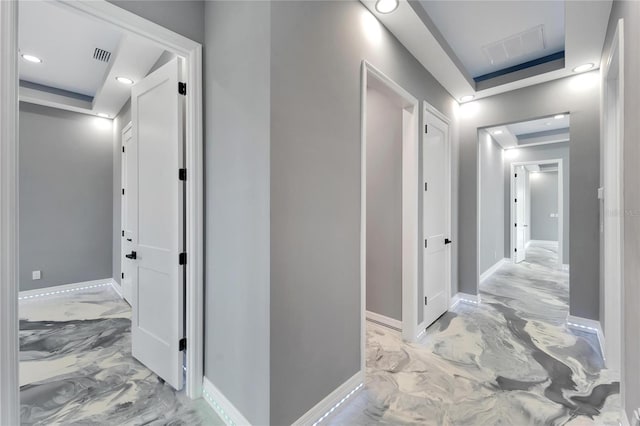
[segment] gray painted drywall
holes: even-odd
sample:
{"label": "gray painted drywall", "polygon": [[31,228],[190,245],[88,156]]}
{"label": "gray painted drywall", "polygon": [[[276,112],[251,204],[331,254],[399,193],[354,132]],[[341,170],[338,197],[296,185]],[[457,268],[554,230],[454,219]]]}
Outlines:
{"label": "gray painted drywall", "polygon": [[[206,2],[206,35],[205,66],[207,73],[206,108],[205,177],[206,181],[205,200],[206,212],[205,375],[244,415],[253,424],[269,424],[270,326],[269,308],[270,304],[270,111],[270,3],[258,2]],[[295,350],[300,346],[292,335],[280,349],[303,356]],[[298,316],[288,316],[288,320],[298,323],[305,319]],[[293,259],[285,261],[284,268],[294,268]]]}
{"label": "gray painted drywall", "polygon": [[[571,146],[571,142],[567,142],[529,147],[510,150],[505,154],[505,167],[504,171],[505,187],[505,217],[510,219],[510,204],[511,162],[530,162],[557,159],[562,159],[563,177],[563,213],[564,217],[563,230],[563,263],[570,263],[573,255],[571,251],[573,234],[576,230],[573,222],[571,197],[573,189],[570,185],[577,185],[572,178]],[[505,223],[505,257],[511,258],[511,223],[509,219]],[[574,275],[570,274],[570,281],[575,284],[580,282],[574,282]],[[570,293],[574,290],[581,291],[580,287],[576,289],[570,286]],[[571,128],[575,124],[571,115]],[[598,293],[596,300],[600,299]],[[594,178],[590,173],[589,178]],[[597,173],[597,170],[591,172]]]}
{"label": "gray painted drywall", "polygon": [[372,88],[367,88],[367,227],[366,310],[400,321],[402,320],[402,108],[384,94]]}
{"label": "gray painted drywall", "polygon": [[[112,242],[112,120],[20,102],[19,117],[19,235],[20,281],[19,286],[21,291],[72,283],[111,278]],[[42,279],[33,281],[30,273],[34,270],[42,270]]]}
{"label": "gray painted drywall", "polygon": [[113,252],[112,261],[112,277],[117,283],[121,283],[121,237],[121,216],[122,196],[121,192],[122,184],[121,174],[122,170],[122,131],[131,122],[131,103],[129,99],[123,106],[118,114],[113,121],[113,219],[112,248]]}
{"label": "gray painted drywall", "polygon": [[532,240],[558,241],[558,219],[549,215],[558,213],[558,172],[531,173],[530,180],[530,206],[531,210],[530,231]]}
{"label": "gray painted drywall", "polygon": [[[640,339],[637,332],[640,321],[640,284],[640,229],[640,187],[637,183],[640,179],[640,146],[637,141],[637,137],[640,132],[640,122],[637,118],[637,113],[640,108],[640,88],[637,76],[640,72],[640,8],[640,3],[631,1],[614,1],[610,18],[603,55],[603,59],[607,59],[618,20],[624,19],[624,125],[623,159],[624,179],[624,240],[623,275],[624,279],[622,300],[623,306],[622,348],[623,372],[623,403],[628,419],[633,422],[633,410],[640,408]],[[603,309],[600,318],[605,318]],[[600,290],[604,293],[604,285]]]}
{"label": "gray painted drywall", "polygon": [[204,43],[204,26],[205,22],[204,15],[204,1],[180,0],[107,0],[107,1],[133,13],[193,40],[200,43]]}
{"label": "gray painted drywall", "polygon": [[478,100],[462,107],[460,112],[459,203],[459,285],[462,292],[477,294],[479,269],[478,258],[477,193],[478,159],[478,129],[494,125],[517,122],[564,112],[571,112],[570,178],[571,185],[569,222],[571,226],[570,241],[570,264],[575,265],[570,275],[570,310],[572,315],[596,320],[599,315],[599,253],[598,236],[599,206],[596,192],[599,185],[599,71],[594,71],[533,86]]}
{"label": "gray painted drywall", "polygon": [[[359,2],[307,1],[273,2],[271,17],[271,342],[271,425],[290,424],[360,370],[360,181],[361,171],[360,132],[361,60],[366,59],[419,99],[424,99],[453,119],[455,102],[443,88],[391,34]],[[452,155],[457,158],[455,146]]]}
{"label": "gray painted drywall", "polygon": [[505,190],[503,156],[503,148],[485,131],[479,132],[480,174],[480,207],[480,273],[484,272],[504,258],[505,249],[504,245],[505,221]]}

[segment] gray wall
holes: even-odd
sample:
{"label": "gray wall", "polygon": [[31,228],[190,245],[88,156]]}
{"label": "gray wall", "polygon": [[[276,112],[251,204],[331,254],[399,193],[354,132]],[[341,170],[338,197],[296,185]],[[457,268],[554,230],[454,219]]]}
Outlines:
{"label": "gray wall", "polygon": [[401,321],[402,317],[402,109],[387,96],[370,87],[367,91],[367,231],[366,310]]}
{"label": "gray wall", "polygon": [[460,121],[459,208],[459,285],[462,292],[477,294],[479,268],[478,259],[477,198],[478,154],[477,143],[478,129],[494,125],[517,122],[564,112],[571,112],[570,176],[571,180],[570,209],[569,221],[571,225],[570,244],[570,264],[577,266],[571,270],[570,285],[570,310],[572,315],[598,320],[599,314],[599,252],[598,236],[599,206],[597,196],[599,181],[599,77],[598,70],[513,91],[479,100],[462,108]]}
{"label": "gray wall", "polygon": [[532,173],[530,180],[530,200],[531,216],[530,225],[531,239],[535,240],[558,241],[558,218],[550,217],[550,214],[558,213],[558,172]]}
{"label": "gray wall", "polygon": [[[20,102],[19,119],[19,203],[20,291],[100,279],[111,278],[112,244],[112,121],[91,116]],[[42,270],[42,280],[33,281],[31,275],[32,270]]]}
{"label": "gray wall", "polygon": [[123,106],[118,114],[113,121],[113,137],[114,141],[113,146],[113,220],[112,247],[113,251],[112,260],[112,274],[114,280],[119,283],[121,282],[121,229],[121,209],[122,197],[121,190],[122,186],[121,182],[122,158],[122,131],[127,124],[131,121],[131,104],[129,99]]}
{"label": "gray wall", "polygon": [[[567,142],[545,145],[534,146],[510,151],[505,157],[504,177],[505,181],[505,216],[507,220],[505,224],[505,257],[511,257],[511,243],[510,234],[511,230],[510,215],[510,190],[511,174],[510,167],[512,162],[527,162],[557,159],[562,159],[563,166],[563,213],[564,217],[563,230],[563,263],[569,264],[576,253],[571,253],[570,247],[574,247],[572,238],[576,237],[574,232],[578,232],[574,226],[572,211],[574,207],[572,200],[573,186],[577,185],[572,173],[572,163],[571,156],[574,140]],[[579,281],[575,281],[575,274],[579,268],[573,268],[570,275],[570,298],[574,292],[587,291],[581,285]],[[599,302],[599,293],[595,296],[591,292],[588,296]],[[572,114],[571,119],[571,132],[574,132],[574,118]],[[578,249],[578,258],[583,259],[583,250]],[[593,179],[592,174],[599,172],[596,170],[591,170],[588,178]],[[593,291],[591,285],[588,291]],[[570,303],[574,303],[573,297]],[[597,199],[597,188],[596,190],[596,201]]]}
{"label": "gray wall", "polygon": [[481,198],[480,205],[480,273],[484,272],[505,257],[505,221],[509,219],[505,214],[504,204],[505,200],[505,190],[503,156],[504,149],[485,131],[479,131],[480,175],[480,194]]}
{"label": "gray wall", "polygon": [[369,38],[363,23],[371,14],[358,2],[308,1],[283,1],[274,3],[271,15],[271,389],[271,425],[290,424],[360,370],[360,130],[361,60],[368,60],[419,99],[425,99],[448,116],[453,118],[454,101],[440,85],[395,38],[374,20],[372,25],[380,27],[380,38]]}
{"label": "gray wall", "polygon": [[[205,374],[244,415],[253,424],[269,424],[270,324],[269,312],[270,258],[269,234],[270,228],[270,3],[259,2],[207,2],[205,7],[206,33],[205,67],[207,71],[205,166],[206,189],[205,194],[206,220]],[[293,335],[280,348],[294,354],[299,346]],[[288,320],[300,323],[304,317],[289,314]],[[283,268],[293,268],[294,259],[284,261]],[[288,306],[282,309],[285,316],[294,307]],[[305,238],[305,245],[313,244]]]}
{"label": "gray wall", "polygon": [[640,179],[640,147],[637,138],[640,133],[640,122],[637,117],[637,113],[640,108],[640,86],[636,76],[640,74],[640,10],[640,3],[631,1],[614,1],[602,58],[607,58],[618,19],[624,19],[624,85],[624,140],[623,144],[624,190],[624,244],[623,275],[624,279],[622,300],[624,305],[623,328],[623,357],[624,387],[623,402],[629,420],[633,421],[633,410],[640,407],[640,339],[638,335],[638,326],[640,322],[640,284],[640,230],[640,187],[637,183]]}

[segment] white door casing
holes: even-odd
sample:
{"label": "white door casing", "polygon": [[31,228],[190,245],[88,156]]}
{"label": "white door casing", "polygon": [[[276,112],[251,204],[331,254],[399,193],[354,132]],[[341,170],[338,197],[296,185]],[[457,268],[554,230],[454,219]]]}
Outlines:
{"label": "white door casing", "polygon": [[448,216],[449,212],[449,157],[448,153],[449,125],[425,108],[424,114],[425,130],[422,149],[423,183],[423,237],[424,241],[423,256],[424,316],[424,323],[427,327],[448,310],[450,295],[450,270],[449,266],[450,246],[448,242],[450,237]]}
{"label": "white door casing", "polygon": [[524,166],[518,166],[515,168],[514,181],[515,185],[512,194],[514,205],[514,217],[512,222],[515,229],[514,262],[518,263],[522,262],[525,258],[526,232],[526,213],[525,209],[526,205],[526,182],[525,178],[526,170]]}
{"label": "white door casing", "polygon": [[122,187],[121,218],[121,286],[124,299],[130,304],[132,304],[132,278],[134,275],[134,263],[125,257],[125,254],[130,253],[134,248],[134,237],[131,225],[134,221],[134,208],[135,204],[128,202],[129,197],[136,198],[137,188],[137,171],[134,166],[137,166],[137,147],[132,136],[133,132],[131,122],[122,130],[122,146],[121,177]]}
{"label": "white door casing", "polygon": [[184,182],[179,179],[179,169],[183,168],[183,97],[178,92],[180,69],[180,60],[175,58],[132,87],[132,121],[133,137],[137,152],[137,188],[132,190],[128,208],[133,210],[131,227],[133,250],[128,256],[135,254],[129,261],[134,265],[132,277],[132,352],[135,357],[176,389],[181,389],[183,385],[183,353],[180,349],[180,341],[184,336],[184,267],[179,260],[184,248]]}

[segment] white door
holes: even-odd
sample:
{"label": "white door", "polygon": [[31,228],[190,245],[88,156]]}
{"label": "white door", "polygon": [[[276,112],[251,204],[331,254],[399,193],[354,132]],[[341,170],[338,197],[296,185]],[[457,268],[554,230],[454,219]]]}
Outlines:
{"label": "white door", "polygon": [[135,203],[129,203],[128,200],[132,196],[135,200],[137,189],[137,171],[135,168],[137,164],[137,148],[132,135],[133,133],[131,125],[129,125],[122,131],[122,158],[121,177],[122,187],[121,220],[121,285],[124,299],[130,304],[132,304],[132,279],[135,272],[134,267],[134,263],[124,256],[134,250],[133,241],[134,237],[132,227],[134,220],[134,209]]}
{"label": "white door", "polygon": [[180,389],[183,385],[183,353],[179,342],[184,336],[184,268],[181,255],[184,246],[183,231],[183,182],[179,178],[179,171],[183,166],[183,97],[178,91],[180,64],[178,59],[174,59],[145,78],[132,88],[132,120],[133,138],[137,148],[137,173],[135,199],[128,197],[134,211],[131,225],[133,250],[126,254],[133,265],[132,284],[132,355],[175,388]]}
{"label": "white door", "polygon": [[449,180],[448,125],[430,112],[425,109],[425,133],[423,139],[423,223],[424,245],[423,254],[424,304],[424,319],[427,327],[448,310],[450,295],[450,270],[449,202]]}
{"label": "white door", "polygon": [[517,166],[515,169],[514,181],[515,185],[515,189],[513,195],[514,209],[515,213],[514,217],[515,239],[514,255],[515,263],[522,262],[525,258],[526,236],[526,182],[525,177],[526,171],[524,166]]}

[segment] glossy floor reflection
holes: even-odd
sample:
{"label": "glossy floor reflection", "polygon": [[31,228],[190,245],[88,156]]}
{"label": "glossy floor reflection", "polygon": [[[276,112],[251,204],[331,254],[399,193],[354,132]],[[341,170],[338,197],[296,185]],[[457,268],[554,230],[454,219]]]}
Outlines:
{"label": "glossy floor reflection", "polygon": [[353,425],[376,424],[493,425],[587,425],[617,425],[620,406],[618,374],[605,368],[597,341],[592,335],[572,331],[566,325],[569,298],[568,273],[557,266],[557,246],[550,244],[533,244],[528,251],[526,262],[506,265],[481,285],[481,301],[479,305],[460,303],[430,327],[424,339],[416,344],[405,344],[398,333],[381,326],[369,323],[367,329],[367,375],[364,389],[325,420],[326,424]]}
{"label": "glossy floor reflection", "polygon": [[202,399],[193,401],[160,381],[157,376],[131,356],[130,308],[110,286],[96,288],[20,301],[20,370],[21,418],[22,424],[49,425],[53,424],[112,425],[162,424],[183,425],[220,425],[224,424]]}

